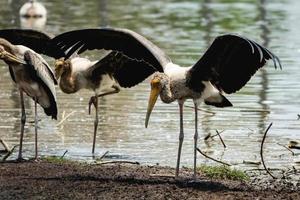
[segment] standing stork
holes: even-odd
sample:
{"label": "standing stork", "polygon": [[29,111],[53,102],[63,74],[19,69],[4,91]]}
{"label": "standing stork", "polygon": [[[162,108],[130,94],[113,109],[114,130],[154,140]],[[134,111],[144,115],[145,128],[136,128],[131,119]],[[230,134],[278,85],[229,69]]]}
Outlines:
{"label": "standing stork", "polygon": [[[91,105],[94,105],[95,109],[94,131],[92,153],[95,153],[96,138],[99,120],[98,117],[98,106],[99,102],[98,98],[104,96],[114,94],[119,92],[121,87],[130,87],[135,85],[143,80],[155,71],[154,67],[149,66],[143,69],[144,63],[132,59],[125,55],[115,51],[111,51],[99,60],[93,61],[80,57],[76,54],[70,58],[66,57],[55,61],[55,75],[59,82],[59,86],[64,93],[74,93],[84,88],[94,92],[94,96],[91,97],[89,101],[89,115],[91,111]],[[128,74],[132,74],[139,71],[140,75],[136,77],[132,76],[128,76]]]}
{"label": "standing stork", "polygon": [[124,80],[139,79],[134,83],[138,83],[146,78],[154,71],[158,72],[155,72],[151,81],[151,89],[145,123],[147,128],[151,112],[159,95],[161,99],[164,103],[170,103],[177,100],[179,105],[180,115],[180,125],[179,144],[175,176],[177,179],[179,172],[180,160],[182,145],[184,137],[183,126],[183,105],[186,99],[192,99],[195,106],[195,123],[194,146],[194,179],[196,176],[196,151],[198,135],[198,119],[197,108],[202,101],[209,105],[220,107],[232,106],[231,102],[224,96],[224,93],[233,93],[239,90],[246,84],[259,68],[263,67],[268,59],[272,59],[276,68],[281,66],[279,59],[274,54],[264,47],[252,40],[241,36],[231,34],[227,34],[217,37],[197,63],[189,67],[182,67],[172,63],[171,59],[159,48],[147,39],[135,32],[127,29],[102,28],[98,29],[90,29],[76,30],[64,33],[54,38],[53,42],[61,48],[66,53],[66,57],[71,56],[75,51],[79,54],[87,50],[100,49],[114,50],[132,59],[133,62],[139,62],[141,66],[130,71],[124,67]]}
{"label": "standing stork", "polygon": [[48,36],[39,32],[27,30],[4,29],[6,30],[0,30],[0,57],[9,67],[9,71],[12,79],[16,84],[20,92],[21,112],[21,122],[20,145],[19,149],[18,160],[22,160],[22,148],[24,129],[26,118],[24,102],[24,92],[35,101],[35,116],[35,159],[38,159],[37,116],[37,104],[43,107],[45,114],[52,117],[52,119],[57,119],[57,109],[55,87],[54,85],[57,84],[54,74],[47,63],[37,52],[44,53],[47,51],[49,55],[59,57],[63,55],[55,52],[53,54],[53,49],[49,43],[50,39]]}

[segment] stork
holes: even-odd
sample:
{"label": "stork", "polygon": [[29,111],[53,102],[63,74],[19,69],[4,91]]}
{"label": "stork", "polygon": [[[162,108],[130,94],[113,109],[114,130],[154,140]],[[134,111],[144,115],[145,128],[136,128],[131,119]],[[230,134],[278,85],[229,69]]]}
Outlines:
{"label": "stork", "polygon": [[38,2],[35,0],[30,0],[27,2],[20,8],[19,13],[21,27],[25,29],[31,28],[35,29],[42,30],[46,24],[47,18],[47,11],[43,4]]}
{"label": "stork", "polygon": [[[278,57],[269,50],[256,42],[245,37],[233,34],[227,34],[216,37],[204,54],[193,66],[187,67],[182,67],[174,64],[168,56],[158,47],[141,35],[131,30],[116,28],[100,28],[98,29],[83,29],[66,32],[55,37],[52,41],[62,49],[66,54],[66,58],[70,57],[75,52],[79,54],[87,50],[100,49],[104,49],[116,51],[140,63],[140,68],[124,73],[126,80],[135,79],[139,79],[136,84],[147,78],[153,71],[154,74],[151,80],[151,90],[145,122],[145,126],[148,126],[150,116],[159,95],[164,103],[178,102],[180,114],[180,124],[179,143],[175,176],[176,179],[179,174],[180,160],[182,145],[184,137],[183,124],[183,104],[188,99],[192,99],[194,103],[195,119],[194,150],[194,178],[196,178],[196,152],[198,136],[198,117],[197,108],[201,102],[218,107],[223,107],[232,106],[232,104],[224,95],[225,93],[230,94],[239,90],[246,84],[259,68],[263,67],[268,59],[272,59],[275,67],[282,67]],[[121,69],[125,71],[130,67],[129,65]]]}
{"label": "stork", "polygon": [[20,17],[27,18],[45,18],[47,15],[47,11],[43,4],[34,0],[29,0],[29,1],[22,5],[21,9],[20,7],[19,13]]}
{"label": "stork", "polygon": [[150,65],[148,68],[143,68],[144,63],[131,59],[125,55],[122,54],[115,51],[111,51],[99,60],[91,61],[88,59],[77,56],[76,54],[69,59],[63,58],[56,60],[55,65],[55,75],[59,83],[59,87],[66,94],[75,93],[84,88],[93,91],[94,95],[89,99],[89,115],[91,112],[91,106],[94,105],[95,109],[94,131],[92,153],[95,153],[96,138],[99,120],[98,113],[99,97],[118,93],[122,87],[130,87],[138,83],[144,79],[139,77],[132,78],[125,76],[137,70],[142,69],[141,73],[149,75],[155,71]]}
{"label": "stork", "polygon": [[[22,160],[22,148],[24,132],[24,128],[26,120],[24,101],[24,93],[26,94],[34,100],[35,126],[35,160],[38,160],[38,141],[37,130],[38,126],[37,115],[37,103],[44,109],[45,114],[52,117],[52,119],[57,119],[57,110],[55,86],[53,85],[57,84],[54,74],[52,70],[44,59],[37,52],[41,53],[47,50],[50,55],[55,56],[56,53],[52,54],[52,48],[46,48],[50,47],[50,43],[45,42],[50,40],[50,38],[46,40],[46,35],[38,34],[34,31],[28,30],[21,30],[7,29],[5,30],[0,30],[0,58],[8,65],[10,74],[12,79],[16,84],[20,92],[21,114],[21,125],[20,142],[18,160]],[[44,45],[40,44],[45,41]],[[64,54],[57,56],[59,57]],[[32,47],[35,51],[31,49]]]}

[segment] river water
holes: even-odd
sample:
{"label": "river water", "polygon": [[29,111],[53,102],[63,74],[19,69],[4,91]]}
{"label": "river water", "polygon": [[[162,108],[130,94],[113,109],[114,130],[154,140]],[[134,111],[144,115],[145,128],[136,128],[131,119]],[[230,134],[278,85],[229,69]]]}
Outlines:
{"label": "river water", "polygon": [[[183,66],[190,66],[198,60],[217,35],[231,32],[244,35],[266,46],[281,59],[283,70],[275,70],[271,61],[263,69],[258,71],[248,84],[240,91],[227,97],[235,106],[221,109],[203,105],[199,114],[199,147],[210,156],[241,167],[256,167],[244,161],[260,161],[260,145],[264,131],[271,122],[274,122],[266,139],[264,151],[266,163],[271,168],[299,168],[300,155],[294,156],[281,145],[287,145],[292,140],[299,140],[300,123],[298,119],[300,98],[300,28],[300,1],[257,1],[205,0],[201,1],[157,0],[89,0],[81,1],[77,0],[53,1],[42,1],[48,9],[47,25],[42,30],[54,35],[67,30],[105,26],[129,28],[145,36],[167,52],[174,62]],[[144,123],[149,92],[149,79],[135,87],[123,90],[118,94],[105,97],[100,100],[100,122],[97,138],[96,152],[97,158],[108,150],[107,159],[136,161],[146,164],[157,164],[175,166],[177,154],[179,126],[179,112],[177,103],[163,104],[159,99],[152,114],[148,128],[144,129]],[[54,155],[59,156],[68,150],[66,157],[75,160],[94,161],[91,154],[94,113],[88,116],[88,101],[93,92],[84,90],[72,95],[64,94],[57,87],[57,93],[59,113],[57,121],[52,120],[39,109],[39,151],[42,156]],[[1,79],[0,108],[0,137],[11,146],[19,143],[20,118],[19,93],[11,80],[7,66],[1,61],[0,66]],[[194,117],[191,101],[187,101],[184,113],[185,140],[183,145],[182,164],[186,166],[192,166],[193,152]],[[18,0],[3,1],[0,4],[0,28],[17,28],[21,26],[18,11],[23,2]],[[26,98],[28,122],[25,128],[24,149],[24,157],[32,157],[34,153],[34,125],[33,100]],[[215,134],[216,130],[220,131],[227,148],[223,147],[218,137],[206,141],[202,139],[208,134]],[[97,59],[100,52],[94,51],[85,55],[92,59]],[[198,154],[199,163],[214,163]],[[61,125],[57,125],[64,117],[70,115]],[[54,61],[50,58],[46,58],[53,67]]]}

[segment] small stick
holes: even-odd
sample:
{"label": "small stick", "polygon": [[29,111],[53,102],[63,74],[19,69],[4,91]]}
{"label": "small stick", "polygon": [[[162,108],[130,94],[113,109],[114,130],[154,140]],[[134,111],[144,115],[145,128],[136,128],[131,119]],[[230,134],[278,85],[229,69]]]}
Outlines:
{"label": "small stick", "polygon": [[9,152],[10,150],[10,149],[7,144],[4,140],[0,139],[0,142],[3,146],[5,150],[5,152]]}
{"label": "small stick", "polygon": [[202,155],[207,158],[219,163],[224,164],[222,165],[232,166],[230,164],[217,160],[205,154],[198,148],[197,147],[197,151]]}
{"label": "small stick", "polygon": [[73,111],[70,113],[60,121],[57,125],[58,126],[59,126],[67,119],[73,114],[77,111]]}
{"label": "small stick", "polygon": [[276,144],[283,147],[286,149],[291,152],[294,157],[295,153],[290,149],[284,145],[283,145],[279,143]]}
{"label": "small stick", "polygon": [[277,178],[273,175],[272,174],[267,168],[264,162],[263,153],[263,146],[267,133],[271,127],[272,125],[272,123],[270,123],[270,124],[266,130],[263,137],[261,144],[260,152],[261,158],[262,163],[264,168],[269,175],[274,179],[275,179]]}
{"label": "small stick", "polygon": [[108,162],[104,162],[96,163],[100,165],[111,164],[115,164],[116,163],[121,164],[125,163],[123,164],[133,164],[140,165],[140,163],[138,162],[124,161],[106,161]]}
{"label": "small stick", "polygon": [[18,145],[14,145],[16,146],[12,146],[14,147],[10,150],[8,152],[2,159],[3,163],[9,156],[11,156],[17,146],[20,146]]}
{"label": "small stick", "polygon": [[68,152],[68,150],[66,150],[60,158],[61,159],[65,158],[64,157]]}
{"label": "small stick", "polygon": [[109,152],[110,151],[106,151],[99,159],[100,162]]}
{"label": "small stick", "polygon": [[[216,135],[209,136],[212,138],[218,136],[218,134],[214,134]],[[219,134],[223,133],[225,130],[223,130],[219,132]]]}
{"label": "small stick", "polygon": [[225,149],[226,147],[226,146],[219,132],[218,131],[217,129],[216,132],[220,139],[224,147]]}

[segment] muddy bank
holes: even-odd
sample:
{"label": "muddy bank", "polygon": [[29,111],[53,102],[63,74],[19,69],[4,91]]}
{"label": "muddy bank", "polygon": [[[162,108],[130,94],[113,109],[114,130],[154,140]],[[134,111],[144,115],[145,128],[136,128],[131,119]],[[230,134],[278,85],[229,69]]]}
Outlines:
{"label": "muddy bank", "polygon": [[[0,163],[0,199],[157,199],[254,199],[258,197],[261,199],[300,199],[299,189],[296,185],[277,184],[276,188],[269,188],[262,182],[253,180],[249,182],[225,180],[214,180],[206,177],[202,174],[198,173],[199,181],[195,182],[191,181],[192,174],[192,170],[182,168],[180,180],[175,180],[172,177],[160,175],[170,175],[174,174],[174,168],[155,166],[144,166],[124,164],[91,165],[75,163],[60,163],[45,161],[40,162],[6,163]],[[256,184],[263,184],[261,187]]]}

